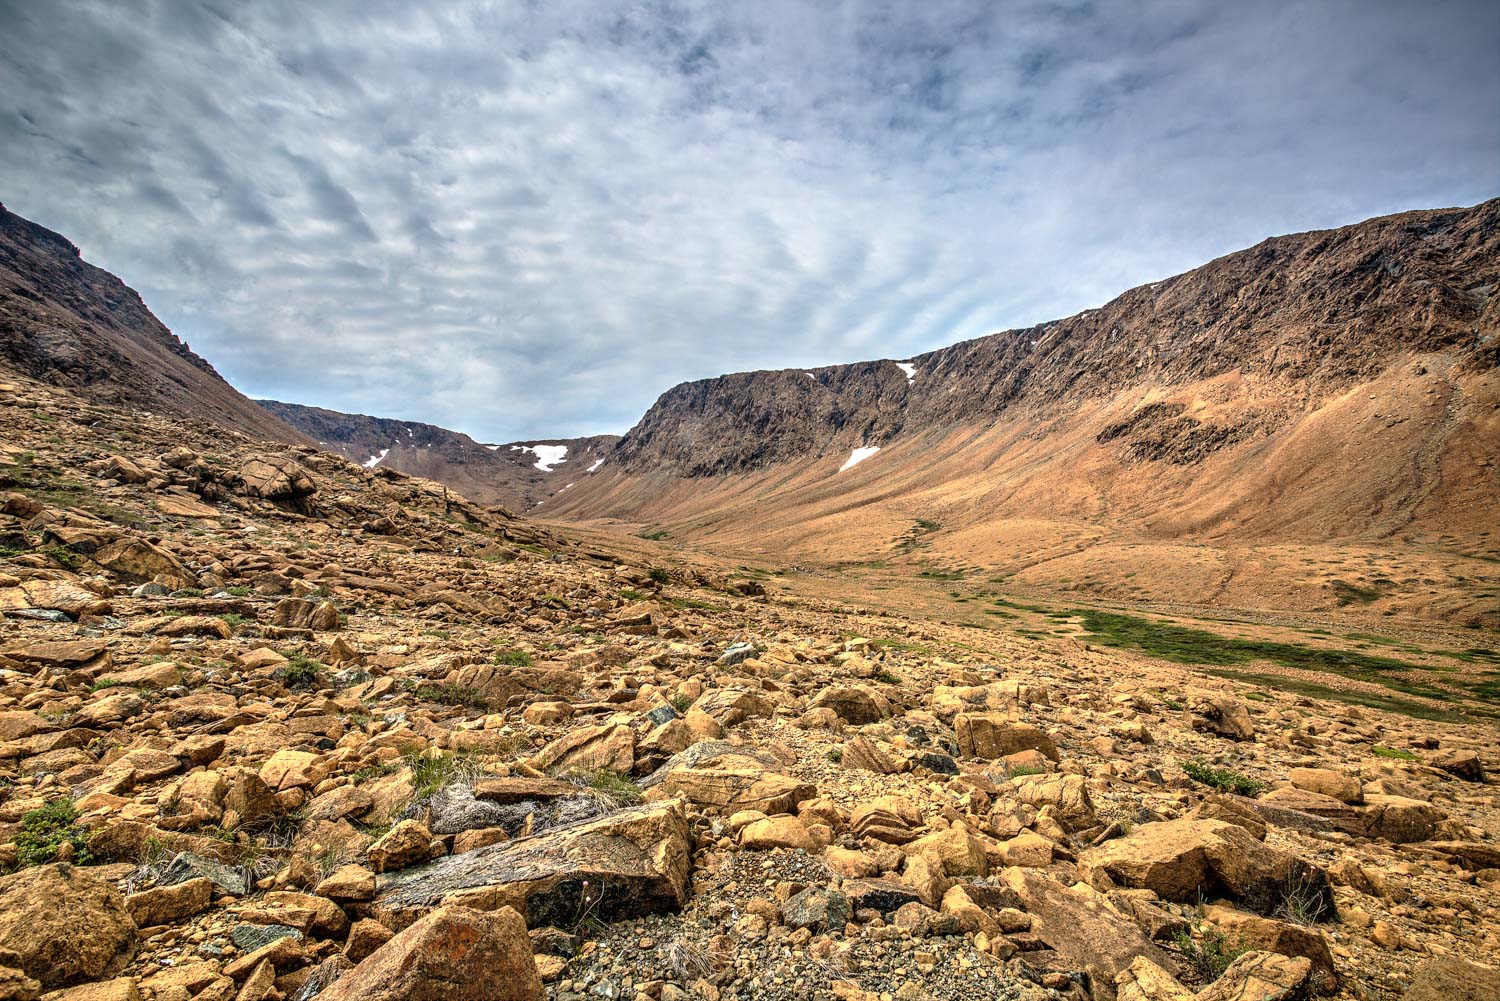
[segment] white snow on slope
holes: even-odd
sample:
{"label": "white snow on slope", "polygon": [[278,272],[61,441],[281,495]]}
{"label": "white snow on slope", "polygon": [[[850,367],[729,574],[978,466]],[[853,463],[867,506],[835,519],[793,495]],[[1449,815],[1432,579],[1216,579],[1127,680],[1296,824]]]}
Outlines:
{"label": "white snow on slope", "polygon": [[881,451],[879,446],[868,446],[853,449],[849,458],[840,468],[839,472],[845,471]]}
{"label": "white snow on slope", "polygon": [[587,468],[586,472],[592,473],[605,463],[605,458],[601,457],[588,467]]}
{"label": "white snow on slope", "polygon": [[390,449],[383,449],[377,455],[373,455],[362,464],[364,468],[372,468],[379,464],[385,458]]}
{"label": "white snow on slope", "polygon": [[545,472],[551,472],[555,466],[565,462],[569,446],[561,445],[548,445],[543,444],[534,446],[522,445],[513,445],[511,450],[520,450],[529,452],[538,457],[534,468]]}
{"label": "white snow on slope", "polygon": [[916,372],[915,365],[908,363],[895,363],[897,367],[905,373],[908,383],[911,384],[914,380]]}

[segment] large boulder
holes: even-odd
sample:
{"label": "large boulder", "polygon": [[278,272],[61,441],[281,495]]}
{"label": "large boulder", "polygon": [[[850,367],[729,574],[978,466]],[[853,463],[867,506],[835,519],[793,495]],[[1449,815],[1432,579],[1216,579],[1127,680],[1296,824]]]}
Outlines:
{"label": "large boulder", "polygon": [[1151,942],[1134,922],[1122,918],[1103,895],[1086,886],[1068,887],[1044,875],[1018,868],[1006,868],[999,882],[1016,896],[1032,919],[1031,932],[1050,948],[1065,967],[1088,974],[1092,985],[1107,998],[1119,975],[1141,956],[1164,969],[1172,968],[1172,959],[1166,952]]}
{"label": "large boulder", "polygon": [[1068,774],[1023,775],[1012,780],[1015,798],[1036,808],[1052,807],[1057,818],[1070,830],[1081,830],[1095,826],[1097,822],[1093,803],[1088,791],[1086,778],[1080,775]]}
{"label": "large boulder", "polygon": [[0,879],[0,949],[14,953],[23,972],[49,987],[98,978],[123,968],[137,946],[137,927],[118,890],[86,871],[61,862],[28,869]]}
{"label": "large boulder", "polygon": [[94,562],[122,579],[132,582],[148,582],[159,577],[185,585],[191,579],[189,574],[175,558],[163,550],[142,539],[134,538],[125,538],[112,543],[96,551],[93,555]]}
{"label": "large boulder", "polygon": [[990,760],[1028,750],[1036,750],[1055,762],[1059,757],[1058,750],[1050,736],[1035,726],[1014,722],[1004,713],[961,713],[955,717],[954,724],[960,755]]}
{"label": "large boulder", "polygon": [[639,784],[647,790],[660,790],[653,794],[682,798],[701,806],[718,808],[725,815],[744,810],[758,810],[769,815],[795,812],[798,804],[817,795],[817,786],[781,773],[779,761],[767,753],[721,741],[701,741],[675,755]]}
{"label": "large boulder", "polygon": [[306,469],[290,459],[260,457],[249,459],[232,477],[232,484],[241,494],[277,502],[291,502],[316,493],[316,484]]}
{"label": "large boulder", "polygon": [[462,904],[487,910],[509,905],[525,916],[528,927],[572,925],[584,911],[606,921],[680,909],[688,896],[691,838],[682,802],[669,801],[625,810],[600,818],[457,854],[380,878],[376,906],[396,928],[437,904]]}
{"label": "large boulder", "polygon": [[350,971],[316,996],[322,1001],[540,1001],[545,997],[531,952],[525,921],[510,907],[487,912],[454,905],[432,911],[382,945]]}
{"label": "large boulder", "polygon": [[808,709],[828,708],[848,724],[861,725],[877,722],[890,711],[886,700],[862,686],[841,686],[835,685],[822,690],[809,702]]}
{"label": "large boulder", "polygon": [[1418,968],[1401,1001],[1492,1001],[1500,996],[1500,969],[1495,966],[1482,966],[1452,955],[1431,957]]}
{"label": "large boulder", "polygon": [[1222,894],[1261,914],[1270,916],[1286,904],[1310,920],[1326,920],[1336,912],[1326,871],[1260,841],[1240,827],[1220,820],[1182,819],[1137,826],[1128,837],[1110,841],[1081,855],[1079,862],[1080,876],[1098,886],[1098,874],[1130,888],[1149,889],[1164,899],[1189,903],[1207,895]]}
{"label": "large boulder", "polygon": [[1251,951],[1238,956],[1219,978],[1197,995],[1197,1001],[1293,1001],[1304,996],[1312,968],[1311,961],[1300,957],[1288,957],[1269,952]]}

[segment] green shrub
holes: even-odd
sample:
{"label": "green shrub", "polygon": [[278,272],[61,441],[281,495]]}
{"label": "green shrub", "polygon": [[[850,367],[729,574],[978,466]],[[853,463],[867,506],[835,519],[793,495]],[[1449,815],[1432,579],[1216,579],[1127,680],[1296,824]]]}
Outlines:
{"label": "green shrub", "polygon": [[1384,758],[1407,760],[1417,760],[1418,756],[1409,750],[1401,749],[1395,749],[1376,745],[1371,748],[1372,753],[1376,756]]}
{"label": "green shrub", "polygon": [[480,709],[490,709],[489,701],[482,691],[475,687],[448,683],[427,683],[419,686],[415,691],[416,696],[422,700],[448,705],[461,706]]}
{"label": "green shrub", "polygon": [[1194,780],[1221,790],[1249,797],[1256,796],[1266,788],[1265,784],[1242,773],[1228,769],[1216,768],[1200,760],[1194,759],[1180,762],[1182,769]]}
{"label": "green shrub", "polygon": [[302,654],[297,654],[292,656],[288,663],[277,669],[273,675],[289,688],[296,689],[310,688],[320,683],[324,666]]}
{"label": "green shrub", "polygon": [[1213,928],[1200,928],[1198,938],[1188,931],[1180,931],[1173,936],[1172,944],[1187,963],[1191,974],[1201,984],[1208,984],[1218,980],[1233,961],[1249,950],[1245,947],[1229,943],[1224,934]]}
{"label": "green shrub", "polygon": [[534,660],[531,654],[523,650],[512,648],[506,648],[496,652],[493,659],[495,664],[518,667],[529,667],[533,665]]}
{"label": "green shrub", "polygon": [[671,578],[667,570],[659,567],[653,567],[648,570],[648,577],[653,581],[660,584],[665,584],[670,582]]}
{"label": "green shrub", "polygon": [[52,801],[44,806],[27,812],[22,819],[22,829],[16,837],[18,863],[22,866],[34,866],[46,863],[55,858],[61,845],[66,842],[73,846],[73,863],[84,864],[92,860],[87,847],[89,832],[75,824],[78,814],[71,799],[64,797]]}

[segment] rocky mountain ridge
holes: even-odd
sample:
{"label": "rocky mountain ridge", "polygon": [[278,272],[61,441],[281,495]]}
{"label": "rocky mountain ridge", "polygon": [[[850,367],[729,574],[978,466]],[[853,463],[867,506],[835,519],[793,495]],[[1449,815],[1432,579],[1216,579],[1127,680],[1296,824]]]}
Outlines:
{"label": "rocky mountain ridge", "polygon": [[1131,386],[1158,387],[1190,384],[1231,374],[1276,385],[1281,400],[1250,422],[1202,426],[1191,416],[1177,417],[1160,445],[1161,428],[1117,428],[1120,446],[1141,456],[1164,452],[1183,462],[1277,425],[1290,411],[1372,377],[1397,358],[1412,354],[1450,353],[1465,369],[1493,369],[1500,361],[1500,301],[1491,294],[1500,283],[1500,199],[1469,208],[1406,212],[1336,229],[1275,237],[1172,278],[1130,290],[1105,305],[1064,319],[967,341],[901,361],[873,361],[815,369],[738,373],[682,384],[667,391],[619,443],[610,462],[629,473],[663,472],[693,478],[751,471],[782,463],[888,444],[903,436],[962,425],[989,424],[1017,411],[1060,413]]}
{"label": "rocky mountain ridge", "polygon": [[21,374],[85,393],[92,399],[141,409],[212,420],[228,428],[279,441],[305,443],[307,438],[255,405],[226,382],[208,362],[196,354],[153,315],[136,292],[113,275],[84,261],[78,248],[62,236],[0,207],[0,361]]}
{"label": "rocky mountain ridge", "polygon": [[343,413],[323,408],[258,399],[259,406],[325,448],[367,468],[389,468],[441,482],[480,502],[500,504],[515,512],[527,511],[594,467],[619,438],[611,435],[484,445],[461,433],[426,423]]}

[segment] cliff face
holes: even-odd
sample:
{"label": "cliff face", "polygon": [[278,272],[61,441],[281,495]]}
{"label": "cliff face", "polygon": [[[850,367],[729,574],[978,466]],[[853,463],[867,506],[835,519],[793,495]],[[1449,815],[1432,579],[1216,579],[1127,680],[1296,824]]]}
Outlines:
{"label": "cliff face", "polygon": [[887,444],[905,434],[969,424],[991,424],[1012,410],[1064,415],[1069,408],[1128,388],[1184,385],[1233,374],[1276,387],[1273,399],[1249,419],[1209,426],[1190,416],[1158,412],[1109,431],[1126,457],[1190,462],[1278,424],[1284,414],[1374,376],[1405,353],[1448,353],[1466,370],[1494,368],[1500,360],[1500,301],[1491,294],[1500,283],[1500,199],[1471,208],[1407,212],[1339,229],[1273,238],[1170,279],[1130,290],[1106,305],[1059,321],[967,341],[901,362],[877,361],[815,369],[734,374],[680,385],[666,392],[619,444],[611,461],[630,473],[662,472],[693,478],[752,471],[779,463]]}
{"label": "cliff face", "polygon": [[389,468],[441,482],[469,498],[520,512],[530,509],[581,476],[613,447],[619,437],[610,435],[581,438],[484,445],[459,432],[424,423],[343,413],[326,409],[268,400],[256,401],[272,415],[313,439],[319,446],[368,467]]}
{"label": "cliff face", "polygon": [[100,402],[206,420],[257,437],[303,444],[305,438],[239,393],[152,314],[137,293],[111,274],[84,261],[77,247],[61,236],[0,207],[0,364],[38,380],[69,388]]}

